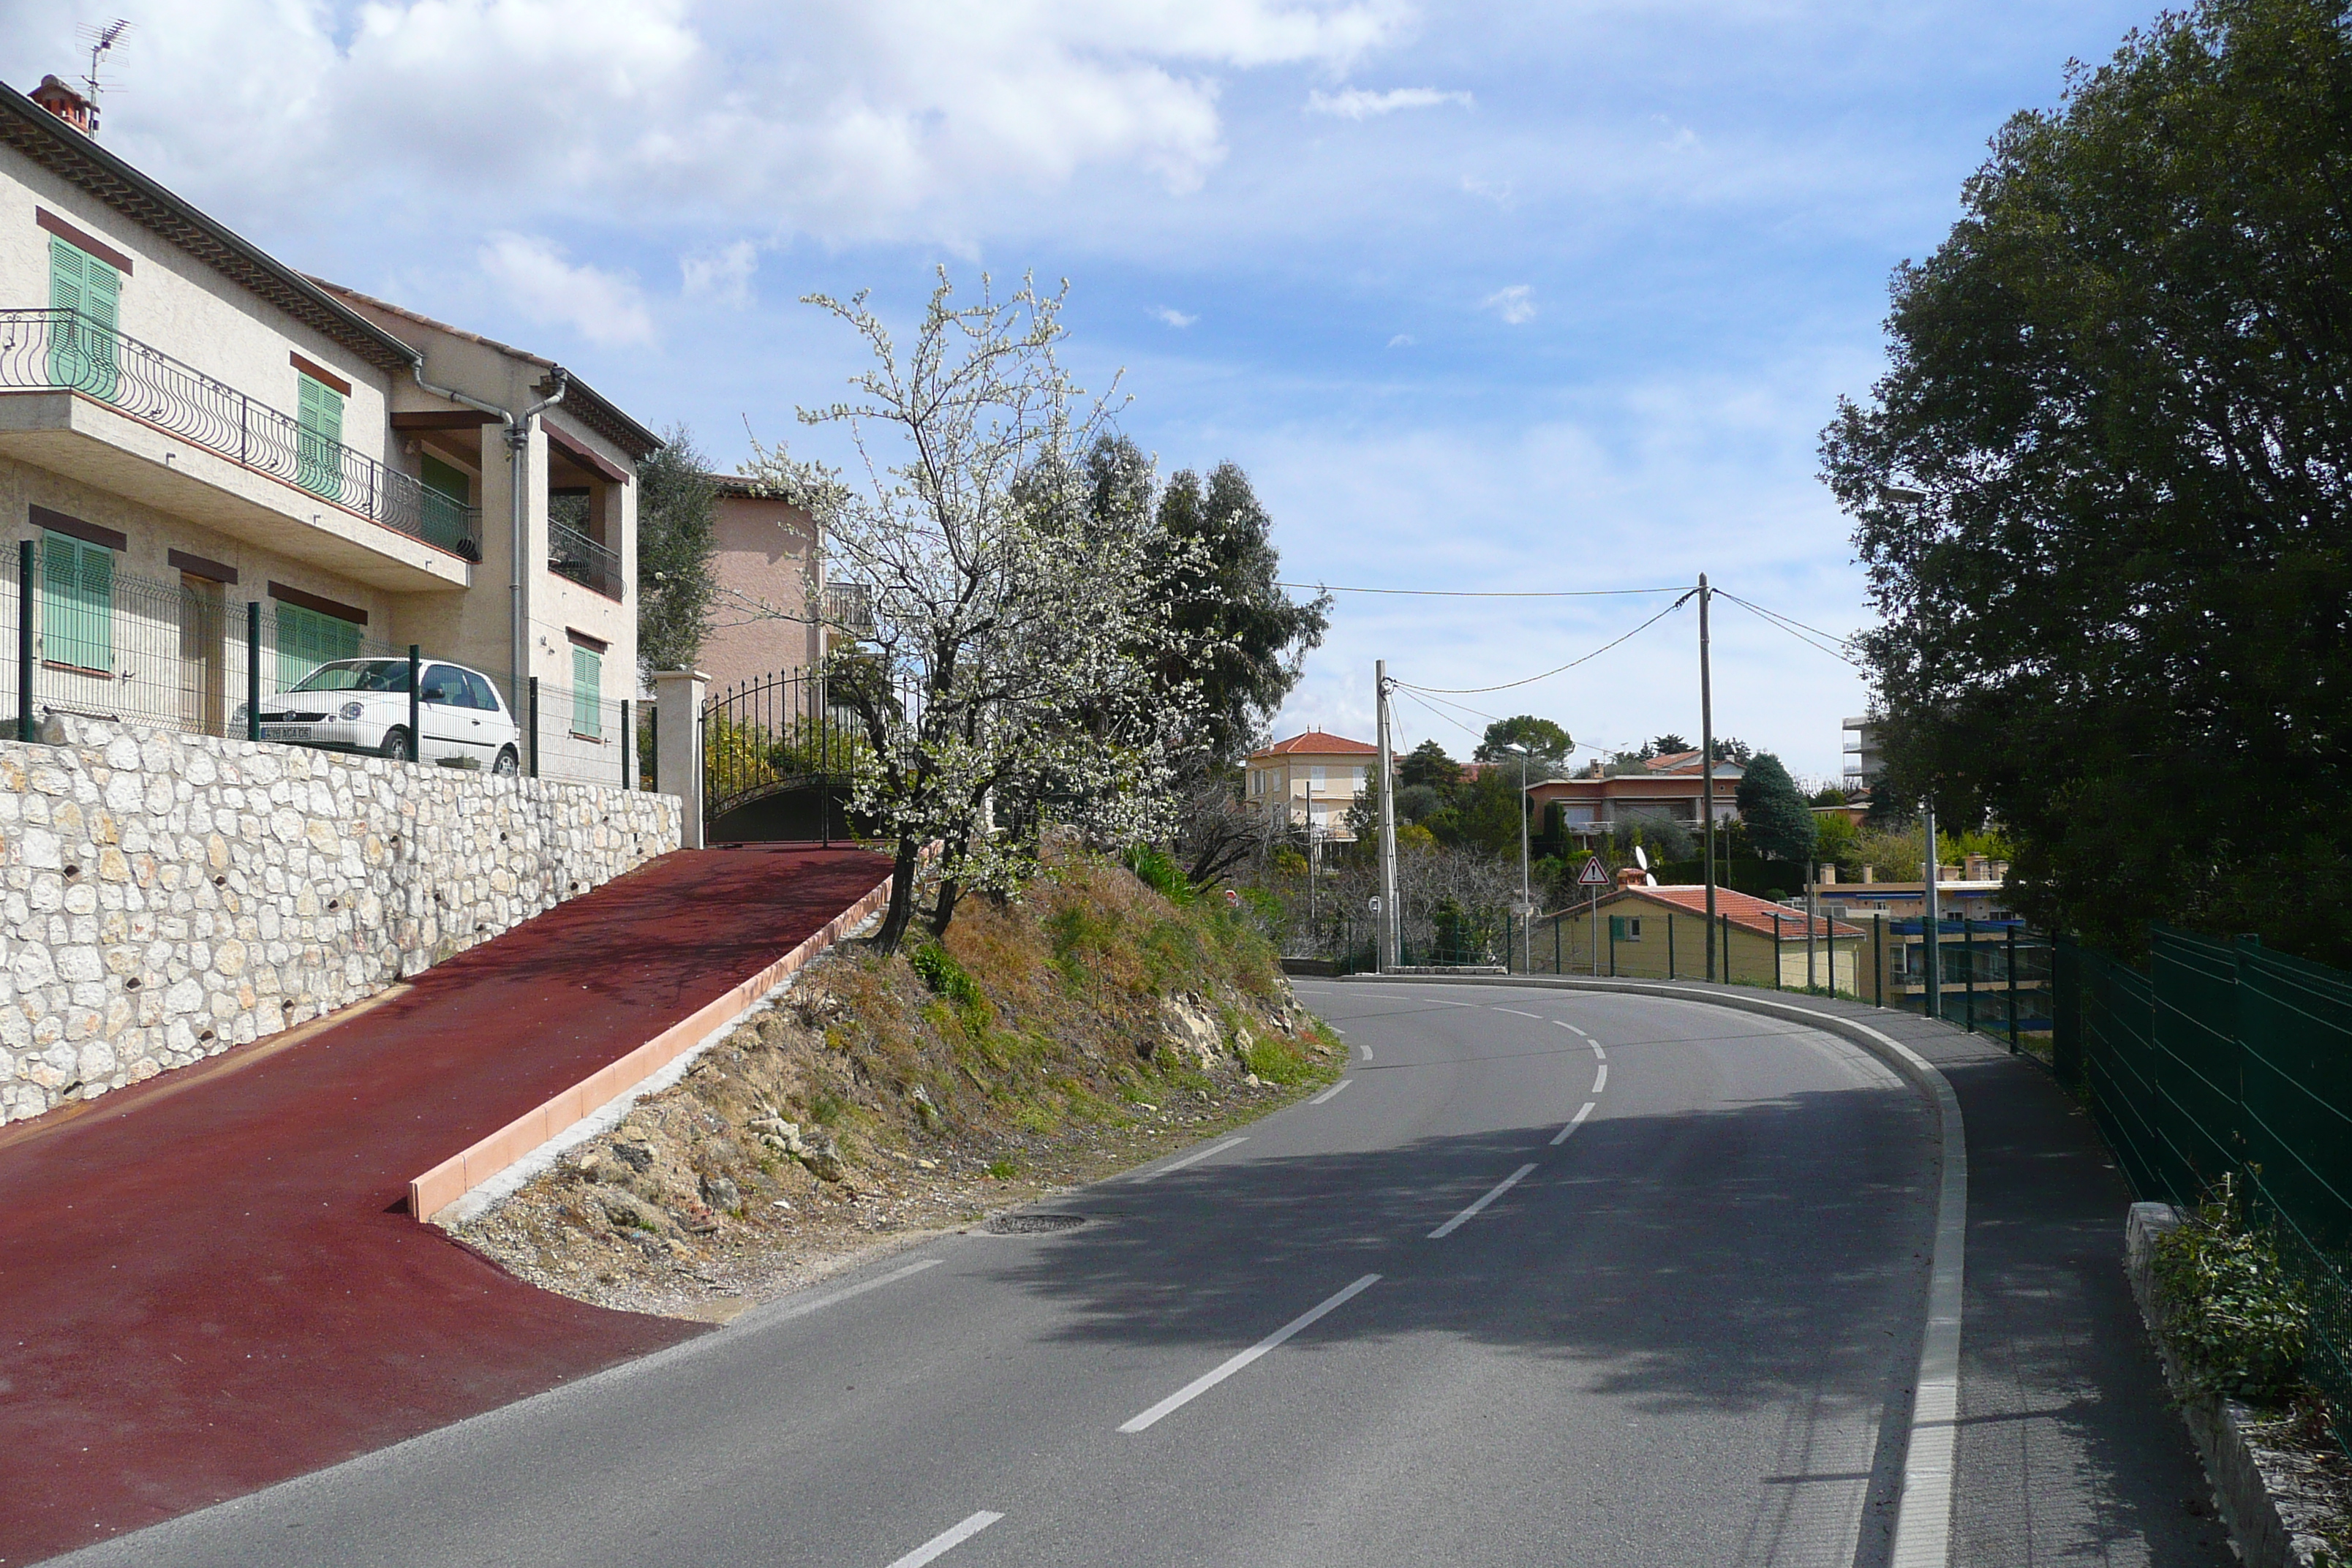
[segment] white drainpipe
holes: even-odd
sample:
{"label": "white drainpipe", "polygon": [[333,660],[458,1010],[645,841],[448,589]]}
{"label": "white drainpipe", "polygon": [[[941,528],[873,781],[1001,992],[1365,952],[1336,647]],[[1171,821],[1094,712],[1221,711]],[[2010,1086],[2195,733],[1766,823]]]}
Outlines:
{"label": "white drainpipe", "polygon": [[415,384],[429,394],[499,417],[509,451],[511,505],[510,577],[510,701],[519,716],[525,700],[528,663],[527,574],[524,564],[527,500],[527,458],[532,424],[541,413],[562,402],[568,388],[568,371],[559,365],[550,373],[555,384],[553,393],[519,415],[456,389],[426,382],[420,361],[412,366]]}

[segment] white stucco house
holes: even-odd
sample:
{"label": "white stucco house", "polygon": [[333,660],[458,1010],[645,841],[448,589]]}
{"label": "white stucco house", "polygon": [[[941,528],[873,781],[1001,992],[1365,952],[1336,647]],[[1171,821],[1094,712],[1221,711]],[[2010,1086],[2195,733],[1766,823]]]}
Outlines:
{"label": "white stucco house", "polygon": [[[248,627],[260,644],[255,687],[274,694],[322,658],[410,646],[486,672],[514,696],[536,677],[553,701],[542,728],[573,749],[618,746],[606,704],[634,693],[636,463],[660,447],[653,433],[553,362],[298,272],[163,188],[90,138],[71,91],[50,79],[32,98],[0,86],[0,525],[5,542],[0,721],[15,719],[28,665],[37,705],[223,734],[247,693]],[[29,641],[20,640],[16,579],[23,541],[37,547]]]}

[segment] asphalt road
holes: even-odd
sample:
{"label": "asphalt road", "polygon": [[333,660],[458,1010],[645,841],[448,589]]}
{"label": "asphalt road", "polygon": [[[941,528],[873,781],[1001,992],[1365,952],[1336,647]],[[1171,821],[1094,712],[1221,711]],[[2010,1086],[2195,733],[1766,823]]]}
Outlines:
{"label": "asphalt road", "polygon": [[944,1237],[749,1314],[727,1329],[583,1382],[74,1556],[73,1564],[501,1564],[979,1568],[984,1564],[1853,1564],[1883,1562],[1923,1310],[1936,1169],[1932,1109],[1873,1058],[1834,1037],[1692,1002],[1390,983],[1300,985],[1306,1000],[1344,1031],[1356,1057],[1342,1085],[1243,1131],[1043,1207],[1088,1219],[1059,1235]]}

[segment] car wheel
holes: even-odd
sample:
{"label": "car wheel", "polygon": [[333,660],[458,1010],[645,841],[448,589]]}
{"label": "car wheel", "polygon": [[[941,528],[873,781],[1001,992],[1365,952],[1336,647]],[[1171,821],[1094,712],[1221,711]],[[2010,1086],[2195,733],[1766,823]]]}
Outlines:
{"label": "car wheel", "polygon": [[520,772],[519,756],[514,747],[509,746],[502,749],[497,755],[492,771],[497,777],[515,777]]}
{"label": "car wheel", "polygon": [[380,754],[389,760],[406,762],[413,759],[409,733],[404,728],[394,727],[387,730],[379,748]]}

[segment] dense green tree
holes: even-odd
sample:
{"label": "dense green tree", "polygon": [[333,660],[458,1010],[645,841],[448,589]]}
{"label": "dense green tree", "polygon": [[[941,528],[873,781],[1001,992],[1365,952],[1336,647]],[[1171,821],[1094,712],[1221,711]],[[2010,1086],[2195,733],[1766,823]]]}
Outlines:
{"label": "dense green tree", "polygon": [[709,475],[709,458],[697,447],[688,428],[678,425],[664,434],[664,445],[638,466],[636,586],[639,671],[692,668],[709,631],[709,609],[719,591],[714,571],[717,489]]}
{"label": "dense green tree", "polygon": [[1734,794],[1748,839],[1765,858],[1785,861],[1802,861],[1811,858],[1817,836],[1813,813],[1781,762],[1771,752],[1759,752],[1749,761]]}
{"label": "dense green tree", "polygon": [[1693,743],[1678,733],[1668,732],[1659,736],[1646,743],[1643,755],[1670,755],[1696,749]]}
{"label": "dense green tree", "polygon": [[2242,931],[2323,962],[2352,962],[2352,578],[2345,550],[2352,491],[2352,44],[2336,0],[2205,0],[2130,36],[2110,64],[2074,69],[2062,109],[2013,117],[1963,193],[1963,216],[1936,254],[1895,274],[1890,369],[1866,406],[1845,405],[1824,435],[1825,477],[1851,515],[1883,626],[1861,639],[1888,715],[1882,798],[1934,798],[1947,826],[1999,820],[2016,840],[2012,896],[2032,918],[2131,950],[2153,918]]}
{"label": "dense green tree", "polygon": [[1529,749],[1530,778],[1538,778],[1564,769],[1574,746],[1569,732],[1556,722],[1532,715],[1519,715],[1490,722],[1474,753],[1475,760],[1484,763],[1509,763],[1515,767],[1520,759],[1514,747],[1524,746]]}
{"label": "dense green tree", "polygon": [[1443,792],[1450,791],[1461,781],[1462,768],[1434,739],[1425,739],[1395,763],[1395,780],[1401,788],[1428,786]]}
{"label": "dense green tree", "polygon": [[[1299,678],[1305,658],[1326,636],[1332,601],[1328,595],[1299,604],[1278,585],[1279,558],[1271,540],[1272,523],[1242,468],[1230,462],[1218,465],[1204,480],[1189,469],[1176,472],[1158,497],[1160,535],[1172,546],[1198,545],[1197,562],[1174,554],[1170,569],[1174,653],[1164,662],[1163,679],[1198,682],[1203,700],[1203,741],[1212,768],[1231,768],[1245,757]],[[1122,436],[1098,442],[1090,456],[1088,479],[1099,496],[1149,499],[1151,467]]]}

